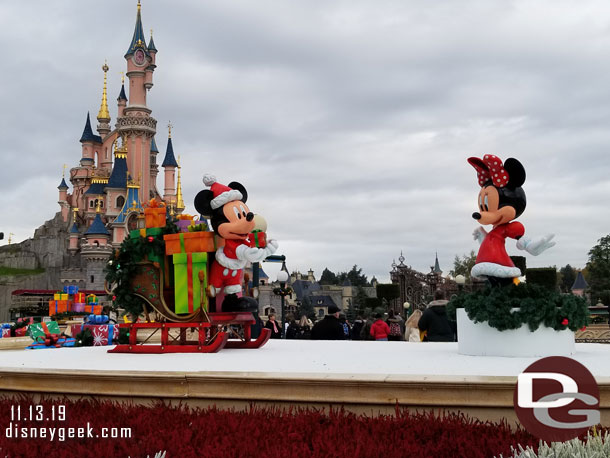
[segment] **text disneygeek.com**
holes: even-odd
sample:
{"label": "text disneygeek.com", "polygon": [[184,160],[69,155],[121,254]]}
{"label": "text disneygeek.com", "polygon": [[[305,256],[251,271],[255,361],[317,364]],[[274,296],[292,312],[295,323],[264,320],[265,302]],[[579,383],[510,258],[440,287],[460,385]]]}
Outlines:
{"label": "text disneygeek.com", "polygon": [[109,428],[103,427],[97,431],[87,422],[86,426],[82,427],[56,427],[34,426],[25,426],[11,422],[5,430],[5,438],[26,438],[30,439],[35,438],[47,439],[51,441],[57,441],[62,442],[67,439],[80,438],[131,438],[131,428],[126,427],[118,428],[117,427]]}

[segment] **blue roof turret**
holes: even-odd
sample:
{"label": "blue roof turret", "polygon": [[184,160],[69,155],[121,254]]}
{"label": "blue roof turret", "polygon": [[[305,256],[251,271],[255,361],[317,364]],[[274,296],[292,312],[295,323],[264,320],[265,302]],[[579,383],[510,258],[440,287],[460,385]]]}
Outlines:
{"label": "blue roof turret", "polygon": [[68,189],[68,186],[65,181],[65,178],[62,178],[62,180],[59,186],[58,185],[58,189],[62,190],[67,189]]}
{"label": "blue roof turret", "polygon": [[79,232],[76,222],[74,222],[71,228],[70,233],[73,234],[78,234]]}
{"label": "blue roof turret", "polygon": [[89,112],[88,112],[85,126],[80,141],[81,143],[85,142],[102,143],[102,138],[98,135],[94,135],[91,127],[90,116]]}
{"label": "blue roof turret", "polygon": [[117,99],[117,101],[125,100],[126,101],[128,100],[125,91],[124,84],[123,82],[119,96]]}
{"label": "blue roof turret", "polygon": [[164,160],[162,164],[162,167],[178,167],[178,164],[175,158],[173,150],[172,141],[171,137],[169,137],[167,146],[166,153]]}
{"label": "blue roof turret", "polygon": [[138,0],[136,22],[133,36],[129,47],[125,55],[127,57],[133,54],[137,48],[141,48],[147,51],[147,46],[145,40],[141,19],[141,6]]}
{"label": "blue roof turret", "polygon": [[117,155],[115,158],[113,169],[110,177],[106,186],[107,188],[127,189],[127,168],[126,157],[123,155]]}
{"label": "blue roof turret", "polygon": [[150,151],[158,153],[159,152],[158,148],[156,144],[155,137],[153,137],[151,143]]}
{"label": "blue roof turret", "polygon": [[109,231],[106,228],[102,221],[99,213],[97,213],[95,218],[93,222],[85,234],[88,235],[110,235]]}

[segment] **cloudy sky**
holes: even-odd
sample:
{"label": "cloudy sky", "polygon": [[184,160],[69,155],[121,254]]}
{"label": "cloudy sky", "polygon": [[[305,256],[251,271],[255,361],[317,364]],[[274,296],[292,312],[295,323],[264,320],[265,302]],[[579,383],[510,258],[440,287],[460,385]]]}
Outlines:
{"label": "cloudy sky", "polygon": [[[528,207],[520,219],[531,237],[556,233],[557,246],[536,258],[528,256],[528,266],[585,266],[588,250],[610,230],[610,156],[610,4],[605,1],[486,1],[362,0],[142,1],[143,28],[154,30],[158,66],[147,102],[158,122],[157,143],[163,157],[167,140],[167,122],[172,120],[174,150],[182,159],[182,177],[187,210],[194,213],[193,198],[202,187],[201,175],[213,172],[221,182],[240,181],[248,188],[250,209],[267,217],[270,237],[277,238],[290,270],[343,271],[358,263],[367,275],[387,280],[392,261],[403,250],[408,265],[427,272],[437,251],[442,270],[449,272],[454,256],[477,248],[472,238],[478,188],[474,169],[465,162],[468,156],[488,153],[517,158],[526,166]],[[62,165],[76,166],[81,155],[79,140],[88,110],[94,117],[99,110],[103,78],[101,67],[108,60],[112,124],[116,121],[116,99],[136,16],[136,0],[77,1],[69,0],[14,2],[0,1],[0,46],[3,51],[0,78],[0,118],[2,137],[0,177],[0,231],[13,232],[15,242],[26,239],[58,210],[56,189],[62,177]],[[507,244],[510,254],[521,254],[510,239]]]}

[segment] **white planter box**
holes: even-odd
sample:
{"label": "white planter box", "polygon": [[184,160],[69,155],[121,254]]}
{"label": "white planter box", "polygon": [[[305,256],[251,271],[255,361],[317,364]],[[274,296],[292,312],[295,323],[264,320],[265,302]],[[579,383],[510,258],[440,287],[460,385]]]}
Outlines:
{"label": "white planter box", "polygon": [[536,331],[531,332],[526,324],[515,330],[500,331],[491,327],[485,322],[475,323],[470,320],[463,308],[458,308],[457,313],[458,353],[466,355],[483,356],[528,357],[567,356],[575,354],[575,343],[574,332],[568,329],[559,331],[541,325]]}

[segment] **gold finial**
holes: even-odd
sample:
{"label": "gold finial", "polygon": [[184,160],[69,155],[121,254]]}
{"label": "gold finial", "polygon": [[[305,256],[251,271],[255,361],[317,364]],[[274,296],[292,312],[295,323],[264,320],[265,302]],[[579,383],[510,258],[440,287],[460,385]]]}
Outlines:
{"label": "gold finial", "polygon": [[168,138],[171,138],[171,132],[173,125],[172,126],[171,121],[169,121],[167,126],[168,128]]}
{"label": "gold finial", "polygon": [[153,30],[151,27],[150,31],[151,39],[153,36]]}
{"label": "gold finial", "polygon": [[123,85],[125,81],[125,75],[123,71],[120,72],[121,76],[121,81]]}
{"label": "gold finial", "polygon": [[181,182],[181,168],[179,164],[178,168],[177,187],[177,192],[176,196],[177,200],[177,204],[176,206],[179,211],[185,210],[185,206],[182,195]]}
{"label": "gold finial", "polygon": [[137,9],[139,13],[141,9],[141,5],[140,0],[138,0]]}
{"label": "gold finial", "polygon": [[99,199],[97,199],[96,206],[96,212],[98,215],[101,211],[101,200]]}
{"label": "gold finial", "polygon": [[66,164],[63,164],[63,169],[62,178],[65,178],[65,173],[67,166]]}
{"label": "gold finial", "polygon": [[170,208],[170,215],[172,218],[175,214],[174,209],[175,205],[174,204],[174,200],[172,199],[169,206]]}
{"label": "gold finial", "polygon": [[110,116],[107,101],[107,73],[109,69],[106,60],[102,68],[104,72],[104,82],[102,100],[100,109],[97,117],[98,121],[106,120],[110,120]]}
{"label": "gold finial", "polygon": [[8,242],[9,246],[12,242],[12,236],[16,235],[15,234],[11,232],[12,233],[9,233]]}
{"label": "gold finial", "polygon": [[76,223],[76,217],[79,209],[76,207],[75,206],[72,210],[73,214],[73,223]]}

